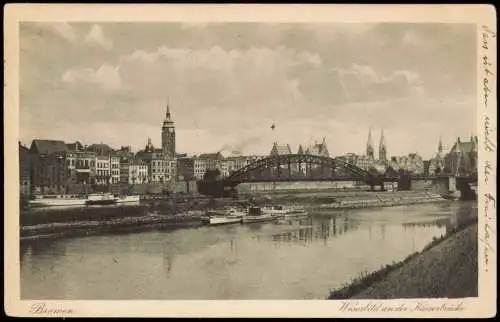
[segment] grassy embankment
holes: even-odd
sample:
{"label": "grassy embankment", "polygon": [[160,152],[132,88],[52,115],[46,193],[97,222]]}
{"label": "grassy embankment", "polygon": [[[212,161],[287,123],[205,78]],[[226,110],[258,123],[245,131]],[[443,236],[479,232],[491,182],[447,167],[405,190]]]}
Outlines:
{"label": "grassy embankment", "polygon": [[455,298],[478,297],[478,252],[477,217],[463,223],[453,230],[439,238],[436,238],[420,252],[413,253],[401,262],[384,266],[379,270],[368,274],[364,273],[354,279],[350,283],[339,289],[330,292],[328,299],[384,299],[407,298]]}

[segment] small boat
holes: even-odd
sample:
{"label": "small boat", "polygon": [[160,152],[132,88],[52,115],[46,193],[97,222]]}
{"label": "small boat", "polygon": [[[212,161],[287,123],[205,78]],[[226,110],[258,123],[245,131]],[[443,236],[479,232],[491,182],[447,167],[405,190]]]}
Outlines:
{"label": "small boat", "polygon": [[135,203],[140,202],[140,196],[138,195],[125,195],[127,196],[122,196],[116,197],[116,203]]}
{"label": "small boat", "polygon": [[69,206],[82,206],[86,205],[87,200],[88,200],[86,196],[66,195],[46,195],[42,196],[38,196],[33,200],[28,200],[28,205],[32,207],[48,207]]}
{"label": "small boat", "polygon": [[300,214],[305,213],[305,209],[298,207],[287,207],[280,205],[276,205],[272,206],[263,207],[261,211],[265,214],[269,214],[277,216],[281,216],[289,214]]}
{"label": "small boat", "polygon": [[243,218],[245,214],[242,212],[232,208],[231,209],[220,211],[207,211],[206,216],[202,220],[204,223],[212,225],[230,224],[235,223],[241,223]]}
{"label": "small boat", "polygon": [[267,214],[263,213],[261,208],[259,207],[250,207],[248,208],[248,212],[242,219],[242,223],[251,223],[256,222],[271,221],[276,220],[276,216],[271,214]]}
{"label": "small boat", "polygon": [[261,209],[263,214],[276,215],[283,215],[287,213],[287,209],[283,206],[279,205],[273,205],[275,206],[270,206],[262,207]]}
{"label": "small boat", "polygon": [[86,203],[88,205],[107,205],[116,204],[117,200],[117,198],[110,194],[104,194],[99,197],[101,198],[89,198]]}

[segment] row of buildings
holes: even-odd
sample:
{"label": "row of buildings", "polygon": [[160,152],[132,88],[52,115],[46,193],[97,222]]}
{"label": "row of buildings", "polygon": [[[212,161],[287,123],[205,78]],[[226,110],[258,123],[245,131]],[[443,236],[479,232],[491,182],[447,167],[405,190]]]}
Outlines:
{"label": "row of buildings", "polygon": [[177,158],[184,156],[176,154],[175,139],[175,125],[172,119],[169,105],[167,109],[161,132],[162,142],[161,148],[155,148],[149,139],[144,149],[136,153],[132,152],[130,147],[122,147],[116,150],[102,143],[85,146],[78,142],[67,143],[59,140],[33,140],[29,148],[19,144],[20,178],[20,189],[22,194],[41,193],[49,192],[58,193],[66,192],[69,186],[82,184],[99,185],[120,184],[165,183],[177,180]]}
{"label": "row of buildings", "polygon": [[[189,156],[176,152],[175,124],[172,119],[169,105],[161,129],[161,147],[155,148],[149,138],[145,147],[136,153],[132,152],[130,147],[122,147],[116,150],[102,143],[85,146],[78,142],[67,143],[59,140],[33,140],[29,148],[19,144],[21,193],[25,194],[50,192],[57,193],[65,192],[70,185],[84,184],[102,186],[113,184],[169,183],[179,181],[203,179],[208,170],[218,170],[221,177],[227,177],[233,172],[263,158],[279,155],[294,154],[289,144],[280,145],[276,142],[272,145],[269,155],[235,156],[224,156],[220,152]],[[344,161],[366,170],[374,170],[383,173],[391,169],[396,171],[402,170],[416,174],[457,173],[469,172],[477,166],[477,137],[471,137],[469,142],[458,140],[446,155],[443,151],[443,147],[440,140],[436,155],[430,160],[425,161],[416,152],[405,156],[397,156],[387,157],[387,150],[383,130],[380,137],[378,159],[375,159],[370,128],[365,155],[350,153],[340,156]],[[295,153],[330,157],[325,137],[321,142],[308,145],[300,145]],[[304,164],[291,165],[290,172],[302,174],[312,170]]]}

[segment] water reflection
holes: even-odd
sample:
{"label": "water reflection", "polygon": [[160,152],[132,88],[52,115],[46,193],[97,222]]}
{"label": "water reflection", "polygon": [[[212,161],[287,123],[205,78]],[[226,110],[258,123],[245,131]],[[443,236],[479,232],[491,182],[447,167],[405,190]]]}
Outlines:
{"label": "water reflection", "polygon": [[320,213],[304,220],[291,221],[285,224],[257,223],[244,225],[210,226],[170,231],[152,231],[121,235],[96,236],[25,244],[21,249],[21,295],[23,299],[217,299],[289,299],[324,298],[329,289],[337,287],[364,271],[376,270],[382,265],[403,259],[409,254],[422,249],[434,237],[438,237],[475,214],[477,205],[463,203],[423,205],[343,212]]}
{"label": "water reflection", "polygon": [[321,241],[324,245],[330,239],[356,229],[359,227],[359,222],[354,220],[349,220],[349,216],[343,216],[335,215],[333,216],[328,216],[314,217],[309,219],[297,221],[290,220],[288,225],[297,227],[296,230],[279,232],[279,233],[270,235],[271,240],[276,242],[280,241],[285,242],[300,242],[311,243],[315,241]]}

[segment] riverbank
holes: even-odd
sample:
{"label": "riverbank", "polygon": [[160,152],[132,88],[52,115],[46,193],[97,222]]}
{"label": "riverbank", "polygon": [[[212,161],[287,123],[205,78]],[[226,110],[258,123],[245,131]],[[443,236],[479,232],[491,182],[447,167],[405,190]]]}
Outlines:
{"label": "riverbank", "polygon": [[434,240],[420,252],[412,254],[402,261],[392,265],[387,265],[379,270],[368,274],[363,274],[344,287],[330,292],[328,299],[340,300],[345,299],[386,299],[409,298],[461,298],[478,296],[478,264],[477,260],[478,242],[478,232],[477,217],[462,223],[447,234]]}
{"label": "riverbank", "polygon": [[[312,214],[319,213],[325,210],[337,210],[396,206],[443,201],[449,202],[438,195],[423,191],[379,192],[346,192],[328,193],[261,195],[244,196],[240,199],[220,199],[184,201],[180,200],[172,200],[165,202],[144,202],[139,205],[119,206],[98,206],[74,208],[56,209],[47,208],[21,212],[20,223],[20,236],[22,241],[44,238],[74,237],[95,234],[138,231],[146,229],[197,227],[202,224],[199,215],[208,208],[220,208],[230,206],[243,207],[253,204],[261,205],[270,204],[278,204],[303,207]],[[192,214],[198,210],[199,214]]]}
{"label": "riverbank", "polygon": [[116,218],[107,220],[91,221],[64,222],[60,223],[56,222],[52,223],[24,226],[20,227],[20,238],[21,242],[31,241],[39,239],[47,239],[69,237],[76,237],[107,233],[105,234],[132,232],[154,229],[164,229],[173,228],[171,229],[196,227],[202,224],[199,216],[173,215],[159,215],[151,214],[146,216],[136,216]]}

